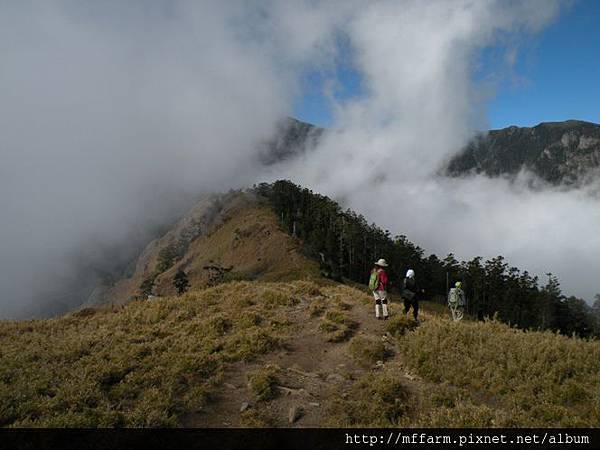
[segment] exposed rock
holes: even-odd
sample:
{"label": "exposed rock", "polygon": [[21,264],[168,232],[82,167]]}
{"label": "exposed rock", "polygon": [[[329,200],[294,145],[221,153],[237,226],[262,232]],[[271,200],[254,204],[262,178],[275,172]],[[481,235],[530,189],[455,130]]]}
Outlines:
{"label": "exposed rock", "polygon": [[243,412],[250,408],[250,404],[248,402],[244,402],[241,404],[240,411],[241,412]]}
{"label": "exposed rock", "polygon": [[344,378],[340,375],[336,373],[332,373],[327,376],[326,380],[329,382],[336,383],[345,381],[344,380]]}
{"label": "exposed rock", "polygon": [[301,407],[296,406],[292,406],[289,410],[288,415],[288,422],[291,424],[295,423],[298,420],[302,417],[303,413],[303,411]]}
{"label": "exposed rock", "polygon": [[302,394],[306,393],[305,389],[301,388],[292,388],[284,386],[278,385],[274,387],[276,388],[276,389],[282,392],[286,395],[297,394]]}
{"label": "exposed rock", "polygon": [[318,378],[319,376],[318,374],[314,373],[306,372],[301,370],[294,367],[290,367],[286,369],[289,371],[305,377]]}

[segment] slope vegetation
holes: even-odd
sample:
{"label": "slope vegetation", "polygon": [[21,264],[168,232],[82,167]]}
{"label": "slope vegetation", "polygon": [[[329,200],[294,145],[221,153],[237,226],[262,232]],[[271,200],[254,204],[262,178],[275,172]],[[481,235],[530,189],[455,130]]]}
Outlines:
{"label": "slope vegetation", "polygon": [[192,288],[205,287],[229,280],[259,280],[270,281],[287,280],[319,276],[318,264],[300,254],[301,243],[281,230],[276,217],[264,201],[251,194],[236,191],[222,196],[214,196],[200,202],[162,237],[151,242],[141,255],[131,276],[117,282],[104,296],[103,301],[121,303],[136,298],[144,298],[149,294],[160,296],[176,294],[172,283],[175,273],[180,269],[186,272]]}
{"label": "slope vegetation", "polygon": [[520,331],[494,321],[454,323],[427,304],[419,326],[402,316],[397,298],[392,298],[392,319],[384,322],[373,319],[371,300],[362,290],[328,282],[301,281],[268,283],[235,281],[183,295],[84,310],[56,319],[0,323],[0,423],[5,426],[391,426],[594,426],[600,421],[600,343],[546,333]]}

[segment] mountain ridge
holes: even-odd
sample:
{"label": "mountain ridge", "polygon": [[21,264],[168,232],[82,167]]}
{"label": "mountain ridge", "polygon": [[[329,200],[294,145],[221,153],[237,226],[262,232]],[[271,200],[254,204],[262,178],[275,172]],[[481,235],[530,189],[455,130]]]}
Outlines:
{"label": "mountain ridge", "polygon": [[233,191],[226,194],[210,196],[200,201],[166,233],[148,244],[138,259],[132,274],[116,282],[97,299],[96,303],[110,302],[123,303],[131,299],[144,298],[149,295],[157,296],[174,295],[176,291],[171,282],[177,270],[184,270],[194,287],[206,287],[219,282],[238,279],[249,280],[276,281],[293,278],[296,272],[304,277],[319,276],[318,264],[302,256],[298,251],[301,244],[280,230],[276,219],[265,204],[251,192]]}
{"label": "mountain ridge", "polygon": [[138,260],[132,273],[108,286],[90,304],[114,303],[121,304],[131,300],[176,295],[174,281],[178,272],[183,272],[193,288],[198,289],[229,281],[286,281],[301,278],[317,279],[323,277],[338,281],[364,283],[375,260],[384,257],[390,264],[389,275],[394,285],[398,286],[406,270],[412,268],[418,273],[429,298],[443,303],[450,284],[460,279],[469,298],[468,313],[480,319],[497,314],[500,319],[522,328],[547,329],[583,336],[600,335],[600,314],[582,299],[562,294],[558,278],[551,276],[546,285],[540,284],[538,277],[511,266],[501,255],[484,262],[479,256],[469,261],[457,261],[451,253],[442,259],[429,255],[402,235],[393,237],[365,219],[328,198],[284,180],[260,184],[250,189],[211,196],[199,202],[166,233],[148,244]]}
{"label": "mountain ridge", "polygon": [[514,177],[523,170],[528,170],[544,181],[553,185],[564,185],[577,188],[597,178],[597,173],[600,166],[600,125],[590,122],[575,120],[568,120],[561,122],[544,122],[532,127],[522,127],[512,126],[479,134],[466,147],[453,157],[443,171],[446,175],[456,177],[476,173],[493,177],[504,176]]}
{"label": "mountain ridge", "polygon": [[[570,119],[563,121],[541,122],[534,126],[526,127],[513,125],[499,129],[493,129],[475,134],[466,146],[453,155],[441,171],[442,176],[459,177],[475,173],[493,177],[504,176],[514,179],[522,170],[528,170],[545,182],[554,185],[561,185],[577,188],[598,178],[600,167],[600,124],[576,119]],[[292,118],[279,122],[274,138],[265,143],[261,155],[262,162],[267,166],[300,156],[315,149],[327,129]]]}

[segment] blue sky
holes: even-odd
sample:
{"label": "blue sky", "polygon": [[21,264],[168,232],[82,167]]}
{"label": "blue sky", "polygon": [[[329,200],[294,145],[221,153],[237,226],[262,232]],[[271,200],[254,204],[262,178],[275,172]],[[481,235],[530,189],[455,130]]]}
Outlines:
{"label": "blue sky", "polygon": [[[580,0],[561,13],[557,20],[541,33],[519,43],[517,58],[512,70],[500,69],[501,76],[495,87],[495,95],[489,102],[487,111],[490,128],[503,128],[511,125],[532,126],[545,121],[560,121],[570,119],[577,119],[600,123],[600,0]],[[339,85],[332,91],[336,98],[343,99],[360,94],[360,77],[347,62],[336,68],[334,73],[308,72],[303,80],[303,94],[295,101],[294,114],[299,119],[324,126],[331,125],[331,114],[327,99],[323,92],[324,80],[335,75]],[[504,48],[489,48],[481,54],[478,72],[473,75],[475,79],[486,79],[498,72],[498,62],[504,53]]]}

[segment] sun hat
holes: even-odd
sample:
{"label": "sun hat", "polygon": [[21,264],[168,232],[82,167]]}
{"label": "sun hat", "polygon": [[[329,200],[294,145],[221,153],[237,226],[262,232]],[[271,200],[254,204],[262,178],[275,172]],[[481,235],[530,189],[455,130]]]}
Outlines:
{"label": "sun hat", "polygon": [[385,259],[379,259],[375,264],[375,265],[383,267],[387,267],[388,265]]}

